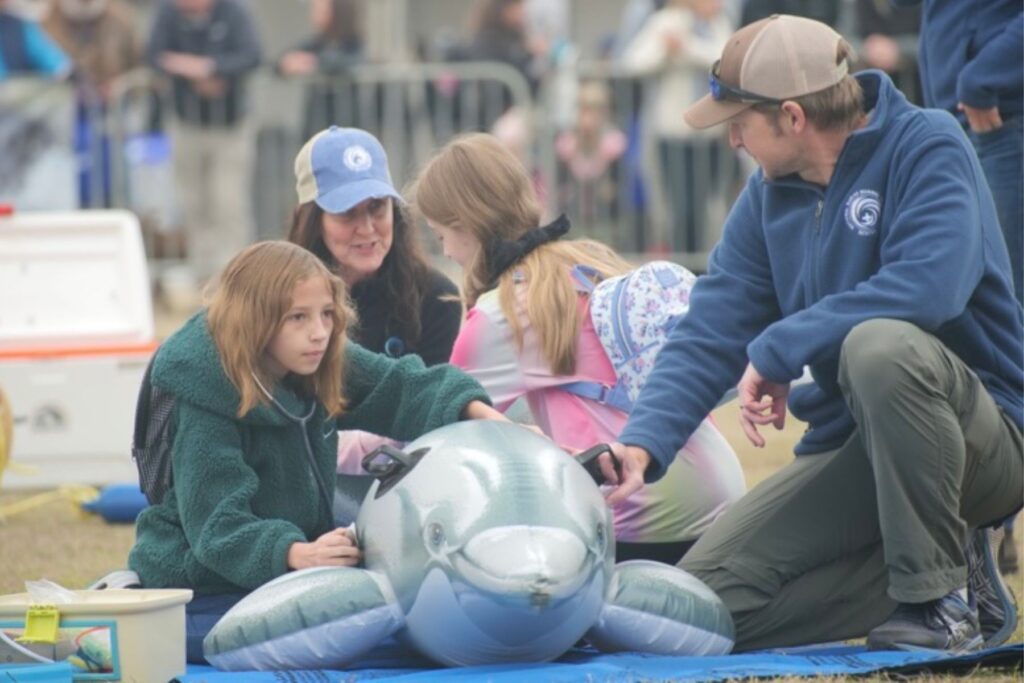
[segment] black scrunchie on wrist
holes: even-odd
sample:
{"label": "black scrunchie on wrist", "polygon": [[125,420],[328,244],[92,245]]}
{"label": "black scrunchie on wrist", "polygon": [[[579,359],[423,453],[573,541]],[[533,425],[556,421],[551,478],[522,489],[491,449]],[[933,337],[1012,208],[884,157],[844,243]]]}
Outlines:
{"label": "black scrunchie on wrist", "polygon": [[515,241],[496,240],[487,245],[485,254],[487,271],[491,275],[489,285],[493,287],[501,276],[510,268],[519,262],[528,254],[541,245],[558,239],[567,234],[570,228],[570,222],[564,213],[551,223],[527,231]]}

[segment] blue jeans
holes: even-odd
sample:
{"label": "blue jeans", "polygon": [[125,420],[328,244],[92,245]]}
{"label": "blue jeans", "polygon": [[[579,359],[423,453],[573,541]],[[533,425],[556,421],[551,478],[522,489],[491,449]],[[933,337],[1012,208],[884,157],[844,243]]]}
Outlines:
{"label": "blue jeans", "polygon": [[203,654],[203,640],[212,628],[227,611],[248,594],[239,593],[227,593],[229,594],[196,595],[191,602],[186,605],[186,646],[187,662],[195,664],[208,664]]}
{"label": "blue jeans", "polygon": [[1019,303],[1024,301],[1022,297],[1022,267],[1024,263],[1024,206],[1021,201],[1024,196],[1024,115],[1005,120],[999,129],[986,133],[978,134],[971,131],[970,135],[994,198],[999,220],[1008,249],[1013,277],[1014,293]]}

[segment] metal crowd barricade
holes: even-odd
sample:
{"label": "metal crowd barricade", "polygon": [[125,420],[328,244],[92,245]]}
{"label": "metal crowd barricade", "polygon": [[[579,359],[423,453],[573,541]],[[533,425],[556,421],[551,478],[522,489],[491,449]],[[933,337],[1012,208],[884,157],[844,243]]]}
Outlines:
{"label": "metal crowd barricade", "polygon": [[329,125],[360,127],[378,136],[387,152],[393,183],[402,189],[432,154],[453,136],[467,132],[489,130],[496,120],[511,107],[532,110],[532,100],[526,78],[506,64],[461,62],[457,63],[426,63],[354,66],[342,74],[301,79],[264,80],[256,89],[273,89],[297,104],[289,109],[263,113],[258,169],[261,206],[258,210],[259,234],[280,237],[288,224],[295,204],[293,162],[297,150],[309,136]]}
{"label": "metal crowd barricade", "polygon": [[[699,135],[684,139],[660,138],[652,125],[650,113],[657,86],[656,80],[643,78],[623,67],[605,62],[581,62],[573,67],[568,78],[556,76],[546,83],[543,100],[549,103],[575,96],[575,90],[597,82],[609,96],[608,126],[626,135],[626,153],[610,166],[604,177],[584,184],[573,178],[565,159],[560,157],[559,137],[571,134],[572,126],[540,128],[539,151],[547,176],[556,179],[548,204],[552,212],[566,212],[573,221],[575,234],[596,238],[639,260],[655,257],[672,259],[698,272],[706,269],[708,253],[720,237],[722,222],[752,166],[745,165],[722,137]],[[686,103],[679,103],[680,117]]]}
{"label": "metal crowd barricade", "polygon": [[182,215],[178,205],[173,170],[173,153],[166,127],[173,110],[166,84],[148,69],[140,68],[124,74],[113,81],[105,122],[105,129],[112,148],[118,152],[112,155],[111,171],[112,202],[115,207],[129,209],[137,214],[143,228],[146,251],[151,273],[158,277],[166,266],[182,262],[185,257],[181,227]]}
{"label": "metal crowd barricade", "polygon": [[[546,113],[554,111],[569,102],[570,120],[555,121],[549,120],[538,126],[538,155],[544,168],[542,174],[548,181],[547,196],[550,213],[566,213],[572,221],[574,234],[600,240],[625,253],[643,253],[649,249],[657,223],[652,216],[652,207],[644,191],[643,148],[636,143],[645,82],[630,74],[605,63],[583,63],[552,75],[544,84],[542,99]],[[593,177],[598,172],[595,168],[583,178],[575,174],[567,155],[576,150],[581,140],[576,134],[576,99],[581,83],[600,83],[607,91],[609,106],[603,135],[622,135],[628,145],[617,159],[608,163],[605,172]]]}
{"label": "metal crowd barricade", "polygon": [[[253,74],[247,85],[248,107],[244,125],[254,151],[254,165],[238,172],[252,173],[251,196],[254,222],[253,239],[279,239],[286,236],[295,203],[293,165],[296,154],[307,137],[329,125],[362,127],[379,137],[388,153],[390,169],[396,186],[401,189],[437,148],[459,133],[488,130],[510,107],[531,112],[533,103],[528,83],[521,74],[505,64],[465,62],[353,66],[342,74],[286,79],[267,67]],[[105,124],[114,147],[125,152],[114,156],[113,203],[138,212],[147,233],[147,251],[155,274],[186,259],[181,245],[182,199],[176,191],[169,132],[183,115],[187,117],[189,102],[175,102],[163,79],[144,69],[125,75],[116,82]],[[216,119],[216,110],[205,114]]]}
{"label": "metal crowd barricade", "polygon": [[17,77],[0,82],[0,202],[9,203],[22,210],[71,210],[79,208],[100,208],[108,203],[107,191],[108,177],[105,165],[108,150],[102,135],[102,102],[94,91],[65,82],[33,77]]}

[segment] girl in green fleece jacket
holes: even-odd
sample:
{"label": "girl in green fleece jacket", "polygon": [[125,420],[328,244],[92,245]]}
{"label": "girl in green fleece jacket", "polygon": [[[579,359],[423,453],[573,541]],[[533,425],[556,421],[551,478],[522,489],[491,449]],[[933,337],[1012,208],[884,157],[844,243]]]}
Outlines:
{"label": "girl in green fleece jacket", "polygon": [[344,529],[334,529],[332,507],[338,430],[361,429],[405,441],[462,418],[504,418],[488,406],[486,393],[474,380],[448,365],[426,368],[416,355],[394,360],[368,352],[346,340],[346,329],[352,315],[345,303],[344,285],[310,252],[287,242],[263,242],[245,249],[228,264],[209,308],[197,314],[161,346],[153,363],[151,383],[175,396],[172,460],[173,483],[161,503],[144,510],[137,520],[137,539],[128,560],[145,588],[190,587],[196,596],[187,608],[188,661],[202,662],[202,639],[219,617],[246,593],[288,571],[307,567],[353,565],[360,560],[359,548]]}

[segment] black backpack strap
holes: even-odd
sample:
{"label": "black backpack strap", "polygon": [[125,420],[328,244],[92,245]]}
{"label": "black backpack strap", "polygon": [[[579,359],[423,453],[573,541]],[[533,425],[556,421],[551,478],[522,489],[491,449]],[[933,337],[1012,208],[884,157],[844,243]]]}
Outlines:
{"label": "black backpack strap", "polygon": [[131,452],[139,474],[140,487],[150,504],[159,504],[172,483],[171,454],[174,436],[174,426],[173,417],[176,400],[174,394],[155,387],[151,380],[152,368],[156,357],[155,353],[143,376],[138,395]]}
{"label": "black backpack strap", "polygon": [[150,410],[151,376],[156,354],[154,353],[146,367],[141,383],[137,399],[135,414],[132,445],[133,457],[137,448],[143,448],[146,443]]}

